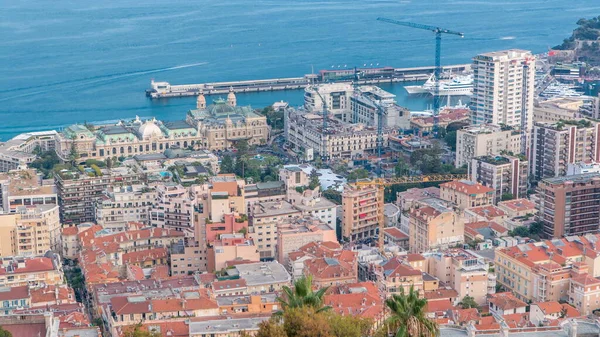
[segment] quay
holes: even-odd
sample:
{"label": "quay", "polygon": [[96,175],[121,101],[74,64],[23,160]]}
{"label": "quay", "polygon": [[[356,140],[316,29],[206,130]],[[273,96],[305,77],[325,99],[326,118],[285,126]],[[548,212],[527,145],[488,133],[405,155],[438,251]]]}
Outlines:
{"label": "quay", "polygon": [[[428,67],[398,68],[390,67],[322,70],[317,74],[308,74],[302,77],[239,81],[176,85],[172,85],[168,82],[156,82],[152,79],[150,89],[146,90],[146,95],[153,99],[176,97],[197,96],[201,92],[207,95],[214,95],[225,94],[232,90],[236,93],[303,89],[312,84],[335,82],[352,82],[357,74],[359,75],[358,85],[418,81],[426,81],[434,71],[433,65]],[[471,64],[443,66],[443,73],[459,73],[470,71]]]}

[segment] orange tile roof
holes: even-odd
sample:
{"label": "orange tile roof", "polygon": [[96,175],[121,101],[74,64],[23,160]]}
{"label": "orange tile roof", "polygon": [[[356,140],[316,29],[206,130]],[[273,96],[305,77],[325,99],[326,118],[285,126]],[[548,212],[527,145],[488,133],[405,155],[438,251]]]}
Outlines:
{"label": "orange tile roof", "polygon": [[152,268],[151,271],[150,277],[154,279],[165,279],[170,277],[169,274],[169,267],[165,265],[159,265]]}
{"label": "orange tile roof", "polygon": [[516,314],[512,314],[504,315],[503,318],[507,325],[512,328],[516,328],[529,327],[533,326],[530,321],[529,317],[529,313],[514,313]]}
{"label": "orange tile roof", "polygon": [[91,324],[86,314],[79,312],[74,312],[66,315],[59,316],[60,323],[59,326],[60,329],[65,329],[77,327],[85,327]]}
{"label": "orange tile roof", "polygon": [[130,280],[141,280],[145,279],[145,275],[141,267],[134,265],[130,264],[126,266],[130,272],[131,276],[132,274],[132,279]]}
{"label": "orange tile roof", "polygon": [[164,247],[156,248],[145,250],[126,253],[122,255],[123,264],[139,263],[143,262],[156,260],[161,259],[168,257],[168,250]]}
{"label": "orange tile roof", "polygon": [[485,205],[487,206],[483,206],[468,208],[469,211],[475,214],[486,218],[490,220],[497,217],[501,217],[506,215],[506,213],[501,209],[493,205]]}
{"label": "orange tile roof", "polygon": [[508,292],[504,292],[502,293],[498,293],[489,295],[490,297],[487,302],[493,303],[497,307],[503,310],[507,310],[514,309],[522,307],[527,307],[527,304],[515,297],[512,293]]}
{"label": "orange tile roof", "polygon": [[75,297],[74,290],[66,285],[44,285],[46,286],[35,289],[31,289],[31,298],[32,306],[36,306],[37,303],[43,303],[44,305],[49,302],[56,303],[76,303]]}
{"label": "orange tile roof", "polygon": [[461,309],[453,310],[452,313],[453,318],[454,316],[455,323],[460,324],[466,323],[472,321],[478,321],[481,317],[479,312],[477,308],[471,308],[467,309]]}
{"label": "orange tile roof", "polygon": [[534,203],[527,199],[522,198],[524,199],[517,199],[499,202],[498,205],[501,205],[512,210],[519,212],[529,210],[535,211],[535,203]]}
{"label": "orange tile roof", "polygon": [[[154,327],[159,326],[160,328],[159,337],[189,337],[189,324],[183,321],[170,321],[168,322],[160,322],[144,323],[140,328],[141,331],[150,332],[149,327]],[[131,325],[129,326],[118,327],[117,330],[118,337],[124,337],[136,327],[136,325]]]}
{"label": "orange tile roof", "polygon": [[439,300],[437,301],[431,301],[427,302],[427,306],[426,307],[425,312],[432,313],[447,312],[445,311],[456,309],[452,304],[450,301],[443,300]]}
{"label": "orange tile roof", "polygon": [[[13,264],[14,268],[12,274],[33,273],[38,272],[49,271],[54,270],[54,265],[52,259],[45,257],[36,257],[34,258],[24,258],[25,267],[18,267],[16,262]],[[0,265],[0,275],[7,275],[6,267]]]}
{"label": "orange tile roof", "polygon": [[348,294],[342,294],[326,295],[324,298],[324,304],[332,307],[333,310],[343,315],[355,315],[366,318],[374,318],[378,316],[383,316],[384,311],[383,302],[380,297],[365,293],[350,293]]}
{"label": "orange tile roof", "polygon": [[476,330],[480,331],[489,330],[496,330],[500,328],[500,326],[493,316],[487,316],[485,317],[481,317],[479,324],[475,325]]}
{"label": "orange tile roof", "polygon": [[5,287],[6,291],[0,291],[0,301],[9,301],[13,300],[29,298],[30,294],[30,290],[28,286],[21,286],[19,287],[14,287],[6,288]]}
{"label": "orange tile roof", "polygon": [[452,289],[446,289],[440,288],[440,289],[428,291],[425,291],[423,297],[429,300],[449,299],[458,297],[458,293],[456,290]]}
{"label": "orange tile roof", "polygon": [[408,239],[408,235],[399,230],[397,227],[389,227],[384,229],[385,234],[389,235],[395,239],[397,240]]}
{"label": "orange tile roof", "polygon": [[141,301],[133,300],[134,296],[129,297],[125,296],[120,297],[112,297],[110,301],[113,311],[118,315],[134,314],[143,313],[148,313],[152,312],[151,303],[150,301],[146,300]]}
{"label": "orange tile roof", "polygon": [[[493,221],[479,221],[475,222],[465,223],[465,230],[469,229],[470,230],[474,230],[484,228],[489,228],[499,233],[507,233],[508,229],[504,227]],[[479,233],[480,232],[474,231],[475,233]]]}
{"label": "orange tile roof", "polygon": [[407,261],[412,262],[419,261],[423,261],[427,259],[421,254],[413,253],[410,254],[407,254],[406,257]]}
{"label": "orange tile roof", "polygon": [[550,301],[548,302],[544,302],[536,303],[533,305],[537,305],[543,313],[547,315],[550,314],[560,313],[562,309],[562,308],[561,304],[555,301]]}
{"label": "orange tile roof", "polygon": [[247,288],[247,284],[245,279],[237,279],[233,280],[228,280],[213,282],[212,285],[213,290],[216,291],[224,290],[229,289],[234,289]]}
{"label": "orange tile roof", "polygon": [[73,236],[78,234],[78,229],[76,226],[72,226],[70,227],[63,227],[62,230],[62,235],[65,236]]}
{"label": "orange tile roof", "polygon": [[216,301],[207,297],[203,297],[198,299],[162,299],[152,300],[151,302],[152,312],[173,312],[191,310],[202,310],[219,309],[218,305]]}
{"label": "orange tile roof", "polygon": [[440,188],[451,189],[461,193],[468,194],[481,194],[490,193],[494,191],[494,189],[483,185],[479,183],[461,180],[460,181],[456,180],[458,181],[453,181],[441,184],[440,183]]}

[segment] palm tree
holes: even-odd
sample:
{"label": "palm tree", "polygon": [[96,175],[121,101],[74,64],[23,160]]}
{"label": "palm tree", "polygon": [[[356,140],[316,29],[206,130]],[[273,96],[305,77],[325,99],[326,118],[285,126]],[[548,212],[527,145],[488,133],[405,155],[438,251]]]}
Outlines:
{"label": "palm tree", "polygon": [[391,311],[390,316],[387,321],[387,325],[397,329],[395,337],[430,337],[439,336],[439,327],[435,322],[428,319],[425,315],[425,308],[427,304],[427,300],[423,298],[419,298],[418,292],[411,286],[408,294],[404,294],[404,288],[401,288],[400,294],[394,294],[385,301],[387,308]]}
{"label": "palm tree", "polygon": [[283,297],[277,297],[277,301],[279,302],[283,311],[276,312],[280,315],[287,309],[305,307],[312,307],[317,313],[329,310],[331,306],[324,306],[324,295],[329,287],[322,288],[316,291],[313,291],[312,282],[312,276],[308,276],[304,276],[295,281],[293,289],[287,286],[282,287],[284,295]]}

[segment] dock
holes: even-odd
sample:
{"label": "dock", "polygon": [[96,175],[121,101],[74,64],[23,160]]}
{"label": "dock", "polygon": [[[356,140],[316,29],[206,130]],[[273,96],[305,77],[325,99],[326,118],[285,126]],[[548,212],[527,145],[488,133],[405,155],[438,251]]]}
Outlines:
{"label": "dock", "polygon": [[[309,84],[315,84],[335,82],[352,82],[358,73],[358,85],[405,82],[424,81],[428,79],[434,71],[434,66],[428,67],[398,68],[389,67],[321,70],[318,74],[309,74],[299,77],[254,80],[192,84],[172,85],[168,82],[157,82],[152,79],[150,89],[146,90],[146,95],[153,99],[177,97],[197,96],[201,93],[208,95],[216,95],[227,94],[231,89],[236,93],[290,90],[297,90],[306,88]],[[461,73],[470,71],[471,64],[443,66],[443,73]]]}

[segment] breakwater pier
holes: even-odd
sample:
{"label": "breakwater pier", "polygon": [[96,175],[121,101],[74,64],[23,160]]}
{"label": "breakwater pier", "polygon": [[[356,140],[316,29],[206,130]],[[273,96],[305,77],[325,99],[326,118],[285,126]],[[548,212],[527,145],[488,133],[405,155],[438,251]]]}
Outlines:
{"label": "breakwater pier", "polygon": [[[430,77],[434,70],[433,66],[427,67],[399,68],[390,67],[321,70],[318,74],[308,74],[301,77],[238,81],[191,84],[173,85],[168,82],[151,81],[151,86],[146,92],[147,96],[154,99],[176,97],[196,96],[201,92],[206,95],[214,95],[225,94],[232,90],[237,93],[302,89],[311,84],[334,82],[350,82],[358,78],[358,85],[400,82],[425,81]],[[460,65],[443,66],[443,74],[460,73],[470,71],[470,64],[462,64]]]}

